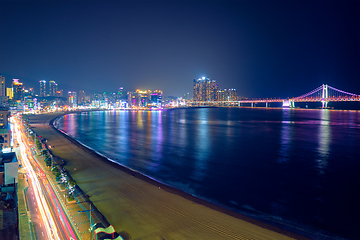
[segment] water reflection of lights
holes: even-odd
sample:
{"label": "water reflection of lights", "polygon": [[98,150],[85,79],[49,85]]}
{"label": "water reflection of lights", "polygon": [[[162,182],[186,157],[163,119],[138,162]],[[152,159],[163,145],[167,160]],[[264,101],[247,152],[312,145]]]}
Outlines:
{"label": "water reflection of lights", "polygon": [[138,113],[137,112],[136,120],[138,129],[143,129],[143,121],[142,116],[143,118],[142,114]]}
{"label": "water reflection of lights", "polygon": [[117,142],[120,152],[122,153],[121,156],[122,161],[126,164],[129,158],[129,146],[130,142],[129,131],[129,123],[130,119],[129,119],[131,116],[128,111],[123,111],[116,113],[119,114],[120,123],[117,134],[118,138],[117,137]]}
{"label": "water reflection of lights", "polygon": [[187,129],[188,125],[184,124],[186,123],[186,115],[185,110],[181,110],[180,113],[180,121],[178,122],[183,123],[178,126],[179,136],[179,145],[181,148],[181,156],[184,156],[185,154],[184,150],[185,152],[187,141]]}
{"label": "water reflection of lights", "polygon": [[207,168],[207,159],[210,152],[209,128],[209,125],[208,125],[206,120],[208,119],[208,109],[204,108],[206,109],[201,109],[200,114],[200,119],[199,124],[197,128],[198,130],[196,136],[197,136],[196,143],[196,159],[194,172],[194,176],[197,180],[201,181],[204,176],[205,172]]}
{"label": "water reflection of lights", "polygon": [[324,171],[326,167],[327,167],[330,147],[331,131],[329,123],[330,117],[330,112],[327,110],[322,110],[321,113],[321,125],[320,125],[318,137],[319,137],[319,143],[318,150],[319,158],[317,159],[319,172],[320,174],[324,174]]}
{"label": "water reflection of lights", "polygon": [[152,144],[152,158],[156,161],[156,165],[159,166],[163,158],[163,129],[161,112],[155,112],[153,113],[152,114],[152,118],[153,124],[151,124],[152,131],[151,136],[152,134],[151,138],[153,138]]}
{"label": "water reflection of lights", "polygon": [[293,122],[287,120],[289,117],[289,109],[284,109],[282,113],[283,117],[282,115],[281,133],[281,139],[280,150],[279,155],[278,162],[286,162],[290,158],[289,154],[293,136],[292,135],[292,124]]}

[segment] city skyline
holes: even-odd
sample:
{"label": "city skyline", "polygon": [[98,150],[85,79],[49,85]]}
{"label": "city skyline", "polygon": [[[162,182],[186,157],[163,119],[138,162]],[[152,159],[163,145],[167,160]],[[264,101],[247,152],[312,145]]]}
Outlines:
{"label": "city skyline", "polygon": [[221,88],[236,88],[239,96],[250,97],[290,97],[297,96],[324,83],[352,92],[360,93],[360,54],[359,11],[359,1],[330,2],[326,1],[306,2],[299,1],[283,2],[268,1],[170,2],[82,2],[20,2],[2,1],[0,7],[0,27],[2,38],[0,46],[0,73],[8,79],[20,79],[28,86],[35,86],[35,82],[44,79],[48,81],[53,80],[62,85],[64,90],[92,92],[97,90],[110,91],[122,86],[126,89],[162,89],[166,95],[179,96],[192,91],[192,79],[200,77],[209,77],[222,83]]}
{"label": "city skyline", "polygon": [[[27,91],[31,90],[32,96],[43,97],[63,97],[63,89],[58,89],[58,84],[53,80],[48,81],[44,80],[40,80],[38,85],[39,86],[35,87],[36,91],[34,91],[34,86],[28,86],[28,90],[24,85],[28,85],[26,83],[20,82],[19,83],[20,79],[13,79],[9,81],[4,80],[7,79],[0,73],[1,82],[3,90],[7,89],[5,86],[8,85],[8,89],[11,89],[14,87],[14,83],[16,84],[20,83],[22,87],[21,86],[22,91]],[[232,88],[226,89],[220,89],[216,83],[216,88],[212,89],[213,96],[206,101],[216,101],[222,99],[221,97],[217,96],[218,94],[222,95],[226,92],[230,91],[235,92],[235,98],[236,96],[236,89]],[[94,95],[95,94],[107,93],[118,94],[121,92],[121,95],[127,92],[136,92],[140,89],[132,89],[124,90],[122,86],[117,89],[112,89],[112,91],[94,91],[90,93],[88,92],[86,93]],[[169,95],[168,98],[184,98],[190,101],[189,96],[190,92],[194,93],[195,86],[194,84],[192,91],[187,92],[181,96],[173,96]],[[85,98],[85,91],[83,90],[74,91],[70,90],[71,91],[65,91],[69,93],[76,92],[84,95],[82,98]],[[205,80],[205,79],[209,80],[211,78],[203,77],[197,80]],[[4,95],[12,98],[12,94],[8,95],[4,93],[3,97]],[[164,92],[161,90],[155,89],[154,92],[157,93],[158,91]],[[215,84],[217,80],[211,80],[212,83]],[[208,95],[211,93],[210,92],[202,93]],[[149,89],[143,90],[144,91],[153,91]],[[196,96],[195,101],[199,100]],[[196,79],[192,80],[195,82]],[[230,94],[233,95],[234,93]]]}

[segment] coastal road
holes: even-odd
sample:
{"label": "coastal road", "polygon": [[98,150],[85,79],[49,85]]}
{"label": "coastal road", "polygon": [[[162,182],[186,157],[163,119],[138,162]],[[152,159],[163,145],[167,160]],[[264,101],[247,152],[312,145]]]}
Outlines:
{"label": "coastal road", "polygon": [[34,220],[34,226],[36,233],[37,239],[81,239],[81,238],[74,225],[66,209],[64,204],[58,194],[54,189],[55,187],[51,181],[49,181],[42,167],[34,158],[30,149],[31,145],[27,141],[25,134],[21,130],[20,124],[15,119],[15,130],[17,141],[19,144],[22,158],[22,162],[27,171],[28,180],[31,186],[27,195],[29,202],[30,210]]}
{"label": "coastal road", "polygon": [[46,229],[44,223],[44,219],[42,219],[37,203],[35,199],[35,194],[31,181],[30,179],[29,186],[26,192],[26,196],[27,202],[29,209],[35,234],[37,240],[46,240],[47,238],[47,234]]}

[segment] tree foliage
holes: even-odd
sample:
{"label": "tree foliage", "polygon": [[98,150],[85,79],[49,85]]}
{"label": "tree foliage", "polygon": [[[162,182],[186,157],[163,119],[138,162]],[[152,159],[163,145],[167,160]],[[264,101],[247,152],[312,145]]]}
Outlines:
{"label": "tree foliage", "polygon": [[42,147],[41,143],[37,138],[36,141],[36,145],[39,150],[43,148]]}

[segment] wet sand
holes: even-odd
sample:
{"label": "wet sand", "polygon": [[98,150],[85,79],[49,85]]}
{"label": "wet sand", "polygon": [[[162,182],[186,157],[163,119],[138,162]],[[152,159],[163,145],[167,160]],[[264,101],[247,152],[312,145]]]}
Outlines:
{"label": "wet sand", "polygon": [[165,240],[176,239],[290,239],[306,239],[303,237],[295,234],[249,218],[203,201],[181,191],[156,182],[128,169],[111,162],[82,146],[55,129],[49,124],[51,120],[63,114],[32,115],[29,122],[35,132],[48,140],[48,144],[56,147],[51,149],[54,155],[64,159],[67,163],[65,167],[82,190],[87,194],[98,209],[114,227],[118,233],[125,232],[130,235],[132,240],[144,239]]}

